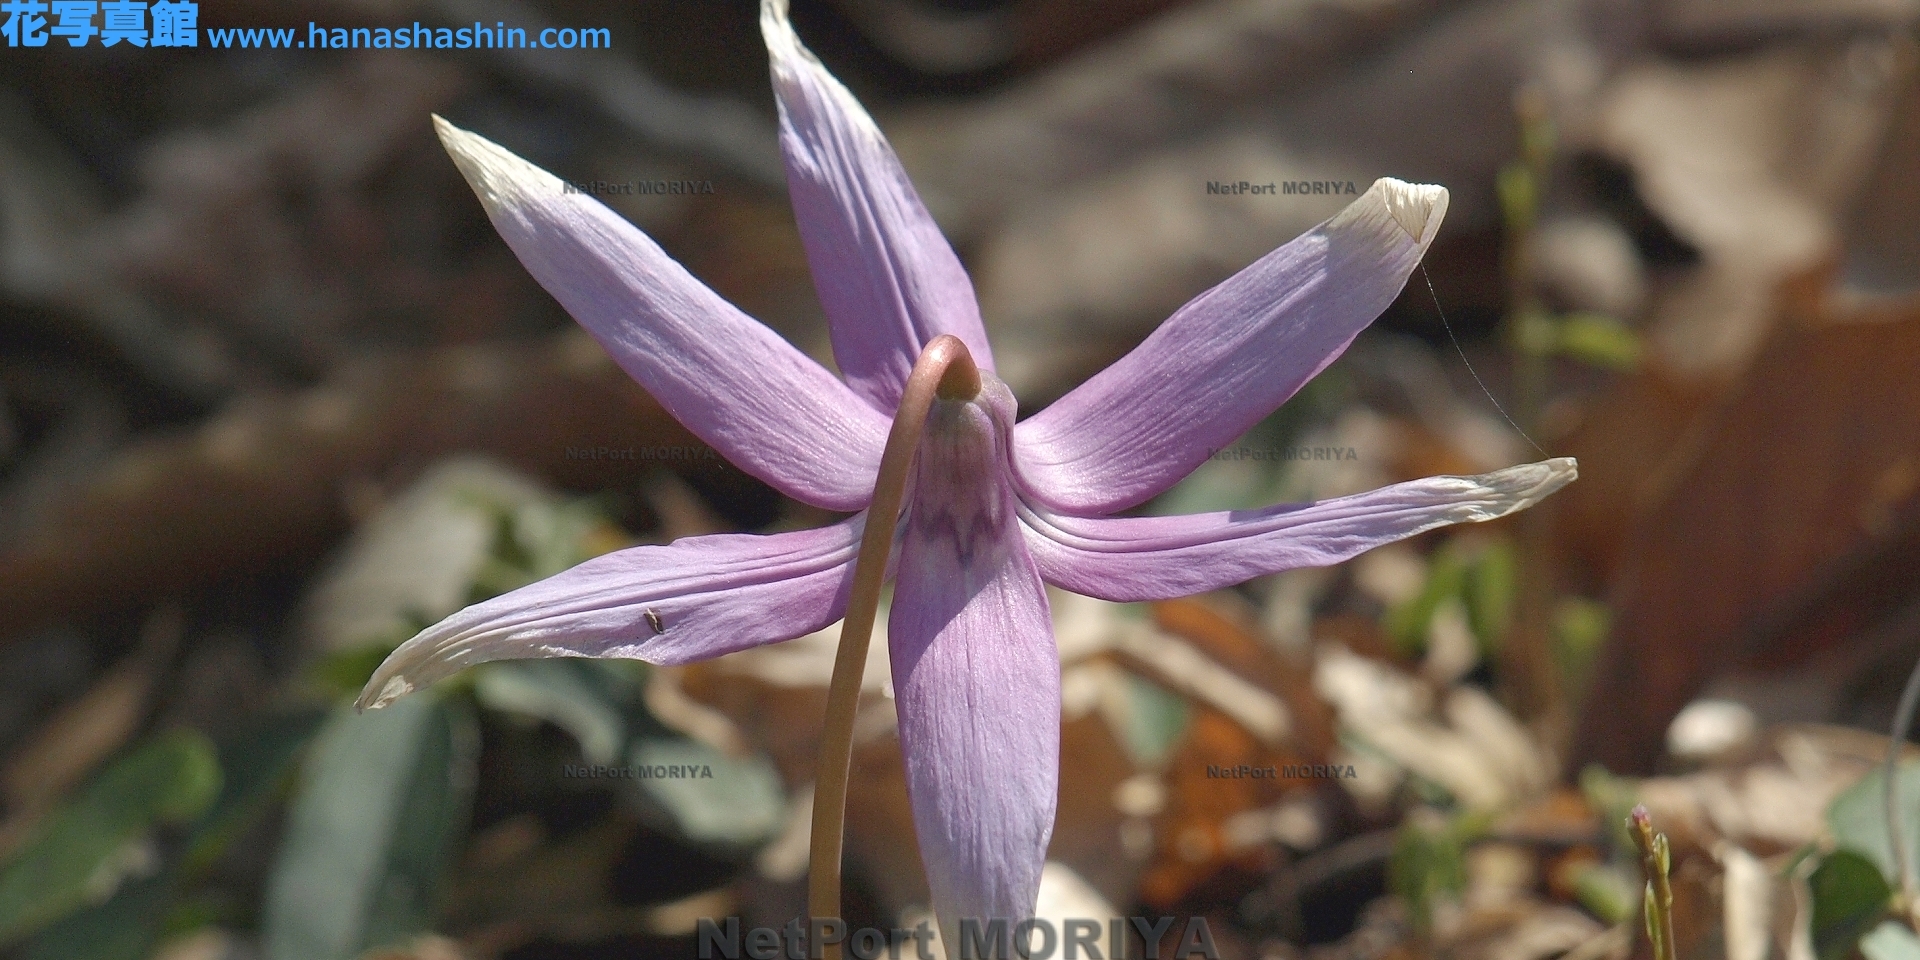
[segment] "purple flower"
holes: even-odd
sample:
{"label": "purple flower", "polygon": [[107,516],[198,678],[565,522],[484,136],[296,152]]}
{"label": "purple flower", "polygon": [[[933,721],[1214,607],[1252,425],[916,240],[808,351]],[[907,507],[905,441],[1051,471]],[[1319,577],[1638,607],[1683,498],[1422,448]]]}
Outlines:
{"label": "purple flower", "polygon": [[[1037,415],[1016,424],[1014,397],[996,377],[971,283],[868,114],[797,40],[781,0],[762,0],[791,196],[842,374],[840,379],[706,288],[625,219],[491,142],[435,119],[443,143],[524,265],[672,415],[741,468],[798,500],[836,511],[861,511],[870,498],[892,415],[917,356],[942,333],[962,340],[983,374],[974,399],[934,401],[896,538],[895,592],[888,632],[908,785],[935,909],[949,931],[956,917],[1023,919],[1031,914],[1056,808],[1060,717],[1059,669],[1043,582],[1113,601],[1189,596],[1289,568],[1329,564],[1445,524],[1492,519],[1533,504],[1576,476],[1570,458],[1518,466],[1477,477],[1434,477],[1316,503],[1183,517],[1110,517],[1155,496],[1243,434],[1332,361],[1395,297],[1440,226],[1447,191],[1382,179],[1343,212],[1188,303],[1131,353]],[[700,660],[817,631],[842,617],[865,513],[821,529],[772,535],[717,535],[619,551],[458,613],[403,644],[373,675],[360,704],[376,707],[476,662],[547,656],[629,657],[666,665]]]}

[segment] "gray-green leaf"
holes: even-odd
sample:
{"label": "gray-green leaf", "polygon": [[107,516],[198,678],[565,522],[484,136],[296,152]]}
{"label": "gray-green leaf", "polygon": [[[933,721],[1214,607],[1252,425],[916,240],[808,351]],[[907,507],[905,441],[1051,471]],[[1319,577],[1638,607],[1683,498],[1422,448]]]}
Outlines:
{"label": "gray-green leaf", "polygon": [[156,825],[181,823],[199,816],[219,793],[221,777],[214,747],[203,735],[187,729],[158,733],[105,769],[72,800],[50,816],[34,838],[0,871],[0,944],[16,941],[88,905],[104,903],[128,877],[153,872],[149,833]]}
{"label": "gray-green leaf", "polygon": [[369,948],[393,942],[430,928],[442,877],[467,818],[475,772],[478,736],[470,709],[430,695],[417,695],[364,715],[340,707],[323,728],[306,765],[266,896],[263,936],[268,960],[349,960]]}
{"label": "gray-green leaf", "polygon": [[733,845],[750,845],[770,838],[783,822],[784,800],[778,774],[763,756],[736,758],[696,741],[666,737],[642,739],[631,752],[630,780],[649,806],[665,811],[679,834],[692,841]]}
{"label": "gray-green leaf", "polygon": [[[1883,767],[1877,767],[1831,802],[1827,811],[1827,823],[1838,846],[1856,851],[1872,861],[1889,881],[1897,883],[1886,827]],[[1909,863],[1920,864],[1920,762],[1909,761],[1900,765],[1899,790]]]}
{"label": "gray-green leaf", "polygon": [[1860,949],[1868,960],[1920,960],[1920,938],[1904,924],[1894,921],[1885,921],[1860,940]]}
{"label": "gray-green leaf", "polygon": [[1884,919],[1891,891],[1884,876],[1872,861],[1848,849],[1841,849],[1825,857],[1808,880],[1813,900],[1812,933],[1815,950],[1821,960],[1839,960],[1849,955],[1862,936]]}
{"label": "gray-green leaf", "polygon": [[520,660],[487,665],[479,674],[474,691],[483,707],[523,714],[552,723],[575,737],[583,758],[590,764],[609,765],[617,762],[630,735],[627,712],[639,695],[623,677],[615,676],[609,668],[623,669],[625,665],[581,659]]}

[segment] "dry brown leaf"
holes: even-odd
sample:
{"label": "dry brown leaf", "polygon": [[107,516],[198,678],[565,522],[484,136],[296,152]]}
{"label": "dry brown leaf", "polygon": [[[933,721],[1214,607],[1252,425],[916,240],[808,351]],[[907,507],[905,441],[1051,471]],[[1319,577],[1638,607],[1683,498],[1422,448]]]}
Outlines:
{"label": "dry brown leaf", "polygon": [[1803,279],[1786,297],[1785,321],[1751,367],[1656,478],[1630,524],[1613,593],[1618,618],[1583,720],[1578,754],[1617,771],[1648,770],[1660,754],[1668,722],[1718,672],[1737,666],[1796,664],[1871,629],[1914,593],[1907,572],[1920,554],[1920,488],[1904,480],[1920,461],[1920,379],[1913,375],[1912,357],[1920,355],[1920,304],[1839,309],[1825,300],[1826,276]]}

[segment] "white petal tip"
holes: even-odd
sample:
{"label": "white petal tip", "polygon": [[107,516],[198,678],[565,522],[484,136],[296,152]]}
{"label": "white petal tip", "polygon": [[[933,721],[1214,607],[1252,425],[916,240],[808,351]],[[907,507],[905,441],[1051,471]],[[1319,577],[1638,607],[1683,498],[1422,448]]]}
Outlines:
{"label": "white petal tip", "polygon": [[380,709],[409,694],[414,690],[413,684],[403,677],[395,676],[388,679],[380,688],[378,693],[374,695],[372,682],[355,703],[356,710],[363,712],[367,710]]}
{"label": "white petal tip", "polygon": [[1570,457],[1559,457],[1533,463],[1515,465],[1473,479],[1486,489],[1488,502],[1473,519],[1477,521],[1494,519],[1531,507],[1577,478],[1577,459]]}
{"label": "white petal tip", "polygon": [[777,70],[786,61],[803,56],[805,51],[791,25],[788,0],[760,0],[760,22],[763,38]]}
{"label": "white petal tip", "polygon": [[[788,13],[788,0],[761,0],[761,32],[770,57],[771,77],[782,114],[797,108],[818,110],[824,107],[840,122],[884,145],[884,138],[877,125],[856,98],[825,67],[801,41],[792,26]],[[810,100],[817,106],[805,107]]]}
{"label": "white petal tip", "polygon": [[437,135],[452,159],[490,214],[529,195],[564,193],[562,181],[486,138],[454,126],[439,115],[433,115]]}
{"label": "white petal tip", "polygon": [[1442,186],[1426,184],[1413,184],[1390,178],[1379,178],[1370,189],[1369,193],[1380,192],[1379,200],[1393,220],[1418,244],[1426,244],[1437,230],[1448,208],[1449,192]]}

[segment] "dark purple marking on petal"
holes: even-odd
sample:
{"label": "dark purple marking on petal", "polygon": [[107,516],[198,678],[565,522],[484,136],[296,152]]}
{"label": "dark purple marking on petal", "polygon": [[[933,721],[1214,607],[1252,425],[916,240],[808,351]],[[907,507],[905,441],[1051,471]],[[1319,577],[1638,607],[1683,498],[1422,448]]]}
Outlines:
{"label": "dark purple marking on petal", "polygon": [[973,402],[937,401],[920,448],[910,510],[903,527],[889,637],[900,736],[917,833],[937,916],[950,943],[960,917],[1017,921],[1033,915],[1057,800],[1060,723],[1059,666],[1044,587],[1021,539],[1014,495],[1006,473],[1006,430],[1012,419],[1012,395],[989,375],[981,398]]}

